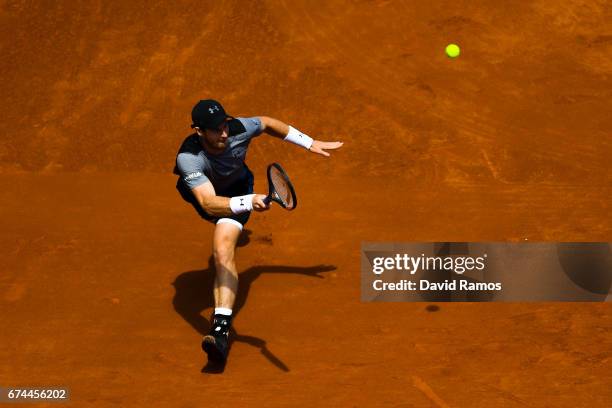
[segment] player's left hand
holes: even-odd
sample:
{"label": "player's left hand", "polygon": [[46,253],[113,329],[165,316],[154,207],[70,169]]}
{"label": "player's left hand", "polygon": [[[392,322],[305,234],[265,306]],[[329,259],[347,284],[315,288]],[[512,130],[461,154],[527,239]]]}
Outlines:
{"label": "player's left hand", "polygon": [[332,150],[340,148],[343,144],[343,142],[325,142],[314,140],[312,145],[309,150],[314,153],[320,154],[329,158],[330,154],[324,150]]}

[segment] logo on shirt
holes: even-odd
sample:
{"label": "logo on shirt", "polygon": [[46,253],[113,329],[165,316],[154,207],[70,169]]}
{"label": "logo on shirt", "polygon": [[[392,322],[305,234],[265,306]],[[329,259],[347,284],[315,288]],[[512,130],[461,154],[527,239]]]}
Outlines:
{"label": "logo on shirt", "polygon": [[202,176],[204,174],[201,172],[193,172],[195,173],[191,173],[185,176],[185,180],[188,181],[194,179],[194,178]]}
{"label": "logo on shirt", "polygon": [[232,156],[237,159],[242,159],[243,161],[246,155],[246,148],[242,146],[236,146],[232,151]]}

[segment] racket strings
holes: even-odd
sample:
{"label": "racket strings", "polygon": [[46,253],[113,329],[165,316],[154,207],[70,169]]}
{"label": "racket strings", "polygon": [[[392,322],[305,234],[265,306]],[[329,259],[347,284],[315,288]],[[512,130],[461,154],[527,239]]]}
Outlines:
{"label": "racket strings", "polygon": [[294,202],[292,193],[285,179],[279,170],[274,167],[271,172],[270,177],[276,193],[278,197],[284,204],[287,208],[291,208],[294,206]]}

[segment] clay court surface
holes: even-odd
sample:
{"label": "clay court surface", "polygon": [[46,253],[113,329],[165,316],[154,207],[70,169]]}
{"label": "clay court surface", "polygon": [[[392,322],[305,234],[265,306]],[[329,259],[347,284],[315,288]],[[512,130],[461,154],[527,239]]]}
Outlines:
{"label": "clay court surface", "polygon": [[[360,242],[370,241],[612,241],[610,206],[612,171],[612,7],[607,1],[422,1],[111,2],[93,1],[44,2],[0,1],[0,87],[2,94],[0,153],[0,386],[67,386],[72,390],[71,406],[231,406],[572,407],[609,407],[612,403],[612,311],[610,304],[498,303],[437,304],[439,311],[425,303],[360,303]],[[278,160],[291,175],[299,195],[299,207],[291,214],[278,208],[252,217],[237,257],[241,276],[235,341],[224,374],[202,372],[207,361],[199,346],[212,309],[211,228],[175,192],[172,169],[179,144],[190,131],[190,111],[195,101],[217,97],[234,116],[268,115],[285,121],[320,140],[344,140],[345,146],[326,160],[265,135],[251,143],[247,161],[256,176],[256,191],[265,192],[265,165]],[[450,41],[461,45],[462,55],[453,61],[442,52]]]}

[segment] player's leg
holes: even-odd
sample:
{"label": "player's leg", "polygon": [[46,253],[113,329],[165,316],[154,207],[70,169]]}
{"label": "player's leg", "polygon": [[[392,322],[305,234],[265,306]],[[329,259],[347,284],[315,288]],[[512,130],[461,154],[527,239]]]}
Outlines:
{"label": "player's leg", "polygon": [[240,235],[242,231],[240,227],[232,223],[226,222],[218,222],[215,228],[213,239],[213,252],[216,274],[214,286],[214,292],[215,308],[232,309],[234,304],[238,287],[238,275],[235,262],[235,249]]}
{"label": "player's leg", "polygon": [[[241,233],[249,218],[250,213],[244,213],[239,215],[223,218],[217,220],[213,238],[213,254],[216,273],[214,287],[215,310],[210,333],[203,339],[202,346],[209,356],[209,360],[222,362],[226,360],[229,349],[229,335],[232,319],[233,309],[238,288],[238,275],[235,260],[235,250]],[[247,177],[229,189],[219,192],[220,195],[230,197],[253,193],[253,175],[247,168]]]}
{"label": "player's leg", "polygon": [[234,220],[224,218],[218,221],[213,236],[213,253],[216,273],[214,287],[215,308],[210,333],[204,337],[202,344],[203,349],[208,355],[210,360],[221,362],[226,360],[229,349],[229,335],[232,318],[232,310],[238,288],[238,275],[235,262],[235,249],[242,230],[242,225]]}
{"label": "player's leg", "polygon": [[[251,213],[243,213],[243,214],[220,218],[216,223],[213,239],[213,253],[215,262],[216,274],[214,289],[215,308],[227,309],[231,310],[234,304],[238,287],[238,274],[236,269],[234,257],[236,246],[244,225],[248,222]],[[252,173],[247,168],[245,178],[224,191],[220,190],[220,194],[227,197],[249,194],[253,193],[254,178]]]}

